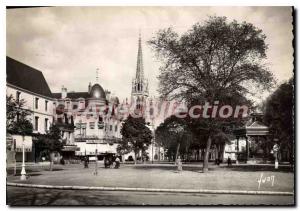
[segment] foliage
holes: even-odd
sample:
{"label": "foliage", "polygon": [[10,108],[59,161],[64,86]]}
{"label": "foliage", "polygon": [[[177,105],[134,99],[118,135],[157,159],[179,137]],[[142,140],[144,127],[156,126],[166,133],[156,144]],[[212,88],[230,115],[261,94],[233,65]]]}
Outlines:
{"label": "foliage", "polygon": [[35,142],[35,148],[36,152],[40,157],[43,154],[47,155],[47,157],[50,156],[51,153],[56,152],[61,152],[62,147],[63,149],[63,144],[61,141],[61,137],[59,128],[54,124],[51,124],[49,132],[45,135],[39,135],[38,134],[37,139]]}
{"label": "foliage", "polygon": [[239,23],[235,21],[227,23],[226,17],[211,17],[203,24],[197,23],[187,32],[180,37],[172,28],[165,29],[159,31],[156,37],[149,41],[149,43],[155,51],[158,57],[164,62],[164,66],[160,68],[161,73],[159,77],[160,83],[160,93],[166,97],[173,97],[187,99],[188,97],[193,98],[211,98],[213,99],[226,93],[236,92],[243,95],[249,93],[248,82],[252,83],[265,89],[269,89],[271,84],[273,84],[273,75],[260,63],[266,56],[267,45],[265,43],[265,36],[262,31],[250,23]]}
{"label": "foliage", "polygon": [[33,132],[33,127],[29,117],[32,113],[32,112],[24,108],[25,102],[23,99],[18,101],[14,99],[12,95],[8,96],[6,96],[6,128],[7,132],[13,134],[29,135]]}
{"label": "foliage", "polygon": [[281,84],[274,93],[269,96],[265,104],[264,109],[264,121],[269,127],[271,134],[275,134],[273,138],[278,138],[281,146],[281,148],[285,148],[289,149],[292,155],[293,144],[294,136],[294,97],[294,78],[291,78],[288,82]]}
{"label": "foliage", "polygon": [[165,121],[158,126],[155,132],[155,140],[159,145],[164,147],[167,151],[167,156],[175,161],[175,160],[178,155],[177,149],[181,155],[186,154],[191,145],[193,141],[193,137],[189,130],[188,129],[187,122],[183,119],[181,119],[173,115],[173,116],[168,117]]}
{"label": "foliage", "polygon": [[120,154],[125,154],[134,151],[135,155],[137,155],[139,151],[140,151],[144,152],[148,147],[151,143],[152,136],[151,131],[146,125],[145,120],[142,118],[133,118],[132,116],[128,116],[128,118],[123,122],[121,130],[122,140],[122,142],[118,145],[117,150]]}
{"label": "foliage", "polygon": [[[158,143],[166,149],[167,149],[167,157],[176,159],[175,158],[178,142],[180,145],[179,154],[183,157],[189,157],[190,153],[194,150],[205,149],[205,144],[204,144],[207,139],[207,134],[202,129],[202,134],[194,134],[195,132],[191,126],[188,118],[179,118],[174,115],[169,117],[162,123],[158,126],[155,132],[156,142]],[[221,131],[219,131],[212,135],[212,144],[218,146],[223,146],[228,143],[230,138],[230,134],[227,134]],[[182,128],[183,130],[178,129]]]}

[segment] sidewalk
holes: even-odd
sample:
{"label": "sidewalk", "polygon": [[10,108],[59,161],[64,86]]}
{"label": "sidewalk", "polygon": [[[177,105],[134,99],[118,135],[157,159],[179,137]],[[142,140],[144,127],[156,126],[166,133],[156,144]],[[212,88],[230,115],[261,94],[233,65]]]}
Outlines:
{"label": "sidewalk", "polygon": [[[202,166],[184,166],[182,173],[177,173],[175,165],[122,165],[120,169],[106,169],[99,167],[97,176],[93,175],[95,165],[91,164],[88,169],[84,169],[82,165],[77,165],[55,166],[55,170],[51,172],[46,169],[34,169],[27,171],[29,176],[28,180],[24,181],[20,181],[19,176],[7,176],[7,182],[16,183],[63,186],[79,186],[102,187],[137,188],[168,189],[213,190],[240,191],[260,191],[283,192],[293,192],[294,188],[294,175],[292,172],[278,171],[270,170],[239,168],[238,166],[231,168],[213,166],[208,173],[202,173]],[[273,185],[267,178],[274,177]],[[265,183],[261,181],[259,188],[259,180],[265,179]]]}

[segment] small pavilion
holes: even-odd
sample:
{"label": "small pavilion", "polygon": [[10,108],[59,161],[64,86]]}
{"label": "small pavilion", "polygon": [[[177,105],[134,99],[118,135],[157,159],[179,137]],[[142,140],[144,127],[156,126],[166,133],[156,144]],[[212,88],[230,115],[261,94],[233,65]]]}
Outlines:
{"label": "small pavilion", "polygon": [[[262,119],[263,113],[252,113],[250,121],[244,126],[234,130],[234,134],[236,137],[236,144],[237,164],[239,160],[247,161],[246,163],[254,164],[260,161],[270,154],[271,148],[266,146],[266,142],[270,142],[270,136],[268,127],[262,123]],[[245,149],[241,149],[240,144],[241,139],[245,142]]]}

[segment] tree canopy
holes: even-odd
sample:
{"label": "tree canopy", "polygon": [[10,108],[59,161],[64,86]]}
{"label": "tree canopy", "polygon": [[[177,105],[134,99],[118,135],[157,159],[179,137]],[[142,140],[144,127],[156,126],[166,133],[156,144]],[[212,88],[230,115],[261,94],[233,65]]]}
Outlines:
{"label": "tree canopy", "polygon": [[155,140],[159,145],[164,147],[167,151],[167,155],[169,159],[175,161],[177,157],[179,154],[184,155],[182,154],[187,154],[188,151],[193,142],[193,137],[191,131],[188,130],[188,126],[186,121],[173,115],[173,116],[168,117],[164,122],[159,125],[155,131]]}
{"label": "tree canopy", "polygon": [[292,155],[294,135],[294,78],[292,78],[287,82],[281,84],[274,93],[269,96],[264,106],[264,122],[269,126],[270,132],[274,137],[272,138],[277,138],[280,142],[281,148],[288,148]]}
{"label": "tree canopy", "polygon": [[137,154],[141,151],[144,152],[148,147],[151,143],[152,137],[152,133],[151,131],[147,126],[144,118],[133,118],[133,117],[129,115],[127,119],[123,122],[121,130],[122,140],[120,144],[118,145],[117,150],[120,154],[124,154],[129,153],[133,151],[135,154],[135,162],[137,158]]}
{"label": "tree canopy", "polygon": [[28,135],[32,134],[33,128],[31,121],[29,117],[32,113],[32,112],[24,108],[25,102],[23,99],[18,101],[14,99],[12,95],[8,96],[6,96],[6,129],[8,133],[15,134]]}
{"label": "tree canopy", "polygon": [[[51,162],[52,164],[52,159],[51,157],[54,152],[61,152],[62,148],[63,148],[63,144],[61,140],[61,137],[59,128],[54,124],[53,123],[50,127],[49,131],[44,135],[41,134],[37,135],[37,139],[34,141],[36,154],[40,157],[39,158],[43,156],[47,157]],[[52,165],[51,163],[50,168],[52,171]]]}
{"label": "tree canopy", "polygon": [[261,61],[266,58],[266,52],[267,46],[265,42],[266,37],[263,32],[252,24],[244,22],[238,23],[237,21],[227,22],[226,17],[217,17],[213,16],[203,23],[195,23],[190,30],[180,36],[171,28],[159,30],[156,36],[148,42],[155,52],[157,56],[163,63],[159,76],[160,86],[159,90],[162,96],[172,98],[182,98],[188,100],[191,98],[210,98],[214,99],[226,93],[237,93],[243,95],[249,93],[249,86],[254,84],[264,89],[268,89],[273,85],[274,79],[272,74]]}

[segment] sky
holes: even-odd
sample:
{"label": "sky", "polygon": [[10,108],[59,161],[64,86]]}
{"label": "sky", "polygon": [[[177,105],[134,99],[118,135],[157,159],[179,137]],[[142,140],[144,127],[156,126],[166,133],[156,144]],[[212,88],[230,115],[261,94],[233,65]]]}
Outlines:
{"label": "sky", "polygon": [[233,20],[250,22],[262,30],[267,37],[266,42],[269,46],[266,63],[275,76],[279,84],[289,79],[293,74],[292,15],[290,7],[46,7],[42,8],[12,9],[7,10],[6,41],[7,55],[17,60],[42,71],[52,92],[60,92],[62,85],[70,91],[87,91],[89,82],[96,83],[96,69],[99,68],[99,82],[103,88],[110,91],[122,100],[130,97],[132,80],[135,75],[136,68],[139,30],[141,31],[143,50],[144,74],[149,80],[150,96],[158,96],[157,88],[160,63],[146,42],[153,37],[159,29],[173,27],[175,31],[181,34],[190,29],[193,24],[205,21],[210,15],[226,16],[229,21]]}

